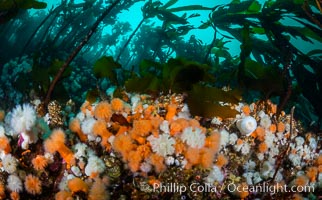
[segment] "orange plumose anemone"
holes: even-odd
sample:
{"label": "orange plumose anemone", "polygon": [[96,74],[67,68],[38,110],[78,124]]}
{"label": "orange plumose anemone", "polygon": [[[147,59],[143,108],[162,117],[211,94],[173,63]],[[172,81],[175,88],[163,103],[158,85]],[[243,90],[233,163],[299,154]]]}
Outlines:
{"label": "orange plumose anemone", "polygon": [[186,151],[187,147],[182,141],[183,140],[176,139],[176,143],[174,144],[175,150],[176,153],[178,154],[182,154]]}
{"label": "orange plumose anemone", "polygon": [[318,168],[316,167],[311,167],[307,168],[306,172],[306,176],[309,178],[310,182],[315,182],[318,174]]}
{"label": "orange plumose anemone", "polygon": [[203,148],[202,150],[201,148],[200,155],[200,165],[204,168],[210,168],[213,164],[214,158],[214,154],[213,150],[207,148]]}
{"label": "orange plumose anemone", "polygon": [[176,114],[177,110],[177,105],[175,104],[171,104],[167,106],[167,113],[165,119],[169,121],[173,119],[173,118]]}
{"label": "orange plumose anemone", "polygon": [[277,125],[277,131],[280,132],[284,132],[285,130],[285,124],[283,122],[279,122]]}
{"label": "orange plumose anemone", "polygon": [[109,195],[106,189],[106,187],[104,183],[101,179],[97,178],[96,178],[94,183],[93,183],[89,192],[88,199],[91,200],[105,200],[109,199]]}
{"label": "orange plumose anemone", "polygon": [[111,107],[114,112],[118,112],[122,111],[124,107],[124,103],[121,99],[117,98],[115,98],[111,100]]}
{"label": "orange plumose anemone", "polygon": [[176,134],[181,133],[183,130],[184,129],[189,126],[189,122],[185,119],[181,118],[175,120],[170,123],[170,135],[172,136]]}
{"label": "orange plumose anemone", "polygon": [[255,131],[256,133],[256,139],[258,139],[260,141],[264,141],[265,139],[265,129],[263,127],[259,126],[258,126]]}
{"label": "orange plumose anemone", "polygon": [[48,139],[46,139],[44,143],[44,147],[46,151],[53,154],[54,153],[57,151],[60,155],[66,162],[69,166],[70,165],[74,164],[75,161],[73,152],[64,144],[65,140],[65,133],[60,129],[54,129],[52,133]]}
{"label": "orange plumose anemone", "polygon": [[34,169],[39,170],[44,170],[44,169],[48,164],[48,162],[45,156],[41,155],[37,155],[36,157],[32,159],[32,162]]}
{"label": "orange plumose anemone", "polygon": [[82,105],[80,109],[82,113],[86,114],[88,111],[92,114],[93,114],[93,110],[92,105],[89,101],[85,101]]}
{"label": "orange plumose anemone", "polygon": [[106,101],[101,101],[101,102],[97,104],[95,108],[94,113],[95,118],[103,120],[105,120],[105,122],[109,122],[112,115],[113,114],[111,105]]}
{"label": "orange plumose anemone", "polygon": [[238,138],[236,144],[238,145],[242,145],[243,144],[243,140],[239,138],[239,140]]}
{"label": "orange plumose anemone", "polygon": [[269,128],[270,132],[275,133],[277,129],[277,128],[275,124],[271,124]]}
{"label": "orange plumose anemone", "polygon": [[228,164],[228,159],[223,154],[219,154],[217,158],[217,160],[216,165],[220,168],[221,168],[226,165]]}
{"label": "orange plumose anemone", "polygon": [[264,153],[267,152],[268,148],[267,144],[264,142],[263,142],[258,145],[258,149],[260,153]]}
{"label": "orange plumose anemone", "polygon": [[150,105],[145,109],[143,115],[144,113],[144,118],[146,119],[150,119],[155,112],[156,110],[154,106],[152,105]]}
{"label": "orange plumose anemone", "polygon": [[145,159],[149,157],[152,152],[151,153],[151,148],[149,144],[146,143],[146,144],[141,145],[137,147],[137,151],[141,154],[142,158]]}
{"label": "orange plumose anemone", "polygon": [[12,149],[11,148],[10,143],[7,137],[0,137],[0,145],[1,143],[0,148],[0,150],[3,150],[6,154],[11,152]]}
{"label": "orange plumose anemone", "polygon": [[20,200],[20,196],[18,192],[11,192],[10,195],[11,200]]}
{"label": "orange plumose anemone", "polygon": [[73,198],[71,192],[67,191],[62,190],[64,191],[58,191],[60,192],[56,193],[55,198],[55,200],[73,200]]}
{"label": "orange plumose anemone", "polygon": [[149,134],[152,129],[152,125],[150,120],[135,120],[133,123],[133,127],[132,131],[135,131],[135,134],[141,136],[148,136]]}
{"label": "orange plumose anemone", "polygon": [[242,107],[242,112],[247,116],[249,116],[251,111],[249,106],[247,105],[246,105]]}
{"label": "orange plumose anemone", "polygon": [[87,140],[87,136],[85,135],[81,129],[80,120],[76,118],[75,118],[71,120],[69,124],[69,129],[73,132],[77,133],[78,137],[79,137],[80,141],[85,142]]}
{"label": "orange plumose anemone", "polygon": [[166,167],[164,163],[164,157],[157,154],[154,154],[153,152],[149,158],[150,162],[154,167],[156,172],[159,173],[163,172],[166,168]]}
{"label": "orange plumose anemone", "polygon": [[59,147],[64,144],[65,140],[65,135],[63,131],[59,129],[58,130],[54,130],[48,139],[45,140],[44,144],[44,148],[46,152],[52,153],[52,154],[56,152]]}
{"label": "orange plumose anemone", "polygon": [[217,152],[219,150],[220,146],[220,142],[221,134],[215,131],[213,132],[212,132],[210,136],[206,137],[205,141],[205,145],[204,145],[205,147],[209,148],[215,152]]}
{"label": "orange plumose anemone", "polygon": [[295,178],[297,179],[294,180],[294,184],[297,186],[303,187],[307,185],[309,180],[307,176],[303,175],[301,175]]}
{"label": "orange plumose anemone", "polygon": [[3,183],[1,181],[0,183],[0,199],[4,199],[6,195],[5,194],[5,187]]}
{"label": "orange plumose anemone", "polygon": [[129,165],[131,171],[134,172],[138,171],[140,167],[140,164],[143,158],[141,154],[141,152],[134,150],[135,151],[130,151],[129,154],[129,161],[128,165]]}
{"label": "orange plumose anemone", "polygon": [[248,188],[250,186],[246,185],[248,184],[244,182],[239,184],[236,187],[240,188],[232,193],[241,199],[244,199],[249,195]]}
{"label": "orange plumose anemone", "polygon": [[81,191],[85,193],[88,193],[89,189],[88,190],[88,185],[81,179],[77,177],[76,178],[70,179],[67,183],[68,187],[73,194],[77,192]]}
{"label": "orange plumose anemone", "polygon": [[93,128],[93,133],[96,135],[101,137],[101,143],[102,147],[104,147],[108,149],[110,148],[110,145],[108,141],[109,137],[112,136],[112,132],[111,134],[107,129],[106,122],[102,120],[98,120],[94,123]]}
{"label": "orange plumose anemone", "polygon": [[120,135],[116,136],[113,142],[113,146],[114,150],[120,153],[121,153],[122,157],[124,161],[128,160],[128,156],[129,152],[135,148],[136,148],[136,145],[132,142],[134,142],[129,135],[121,134],[123,135]]}
{"label": "orange plumose anemone", "polygon": [[200,160],[200,150],[197,148],[195,148],[189,147],[185,153],[185,158],[187,159],[188,163],[186,166],[186,168],[189,168],[195,165],[199,164]]}
{"label": "orange plumose anemone", "polygon": [[31,174],[30,174],[26,176],[24,184],[25,188],[27,192],[34,195],[39,194],[40,194],[42,190],[41,186],[41,182],[38,177],[34,176]]}
{"label": "orange plumose anemone", "polygon": [[292,195],[292,200],[303,200],[304,199],[303,196],[298,193]]}

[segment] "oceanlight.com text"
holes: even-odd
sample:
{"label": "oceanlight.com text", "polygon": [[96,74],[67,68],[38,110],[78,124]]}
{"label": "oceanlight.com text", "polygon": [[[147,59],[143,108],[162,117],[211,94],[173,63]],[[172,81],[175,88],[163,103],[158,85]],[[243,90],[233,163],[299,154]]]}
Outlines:
{"label": "oceanlight.com text", "polygon": [[274,194],[276,193],[295,192],[314,192],[314,187],[312,186],[307,185],[305,186],[290,186],[279,184],[274,185],[270,185],[265,183],[262,185],[237,185],[233,183],[232,183],[227,186],[227,190],[230,192],[242,192],[261,193],[270,193]]}

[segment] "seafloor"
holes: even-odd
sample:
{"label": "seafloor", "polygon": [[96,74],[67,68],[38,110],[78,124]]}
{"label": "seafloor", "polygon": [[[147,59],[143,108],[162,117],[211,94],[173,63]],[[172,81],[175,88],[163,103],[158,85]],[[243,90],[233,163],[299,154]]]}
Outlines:
{"label": "seafloor", "polygon": [[122,99],[111,97],[107,100],[92,103],[85,101],[65,127],[64,123],[72,111],[72,101],[62,106],[55,101],[49,104],[49,112],[43,117],[38,116],[36,108],[38,101],[17,106],[8,112],[1,111],[0,125],[1,155],[1,176],[0,193],[2,198],[22,199],[167,199],[253,199],[257,198],[262,199],[274,198],[279,199],[300,198],[304,196],[310,199],[317,199],[321,185],[321,173],[322,161],[316,135],[305,132],[298,122],[290,114],[282,112],[279,119],[275,120],[276,106],[269,101],[246,104],[241,102],[233,108],[239,113],[233,118],[222,119],[218,117],[205,121],[191,115],[182,95],[176,94],[161,96],[156,98],[148,95],[126,93]]}

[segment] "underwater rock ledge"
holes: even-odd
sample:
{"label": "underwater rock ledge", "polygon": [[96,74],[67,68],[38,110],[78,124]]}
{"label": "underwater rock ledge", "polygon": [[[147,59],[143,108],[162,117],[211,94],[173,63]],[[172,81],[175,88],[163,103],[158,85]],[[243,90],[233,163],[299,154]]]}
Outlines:
{"label": "underwater rock ledge", "polygon": [[224,199],[239,198],[243,199],[268,198],[304,198],[317,199],[322,186],[322,158],[320,150],[319,138],[313,133],[306,133],[299,123],[289,114],[282,112],[281,117],[275,120],[276,106],[270,102],[255,102],[249,105],[242,102],[231,106],[238,114],[233,118],[221,118],[215,115],[212,119],[190,115],[189,109],[181,94],[172,94],[155,97],[143,94],[127,93],[122,99],[118,98],[97,102],[85,101],[78,112],[72,113],[70,101],[66,107],[52,101],[50,113],[42,117],[38,116],[36,110],[39,101],[18,105],[9,112],[0,111],[0,199],[156,199],[165,198],[176,199],[180,198],[191,199]]}

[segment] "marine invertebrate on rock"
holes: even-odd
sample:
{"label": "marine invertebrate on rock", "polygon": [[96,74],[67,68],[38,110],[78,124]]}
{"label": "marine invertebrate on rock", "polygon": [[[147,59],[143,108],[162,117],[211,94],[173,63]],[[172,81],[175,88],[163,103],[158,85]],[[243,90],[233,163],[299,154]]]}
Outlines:
{"label": "marine invertebrate on rock", "polygon": [[136,146],[133,142],[133,141],[130,136],[125,134],[121,134],[121,135],[116,136],[113,142],[113,147],[117,152],[121,153],[123,160],[128,160],[128,154],[131,150],[135,148]]}
{"label": "marine invertebrate on rock", "polygon": [[208,137],[206,137],[205,142],[205,147],[209,148],[215,152],[217,152],[219,150],[220,146],[221,138],[221,134],[216,131],[212,131]]}
{"label": "marine invertebrate on rock", "polygon": [[118,112],[122,111],[122,110],[124,107],[124,103],[121,99],[117,98],[115,98],[111,100],[111,107],[114,112]]}
{"label": "marine invertebrate on rock", "polygon": [[186,166],[185,167],[189,169],[190,168],[195,165],[199,164],[200,162],[200,150],[197,148],[195,148],[189,147],[185,153],[185,155],[184,155],[188,162]]}
{"label": "marine invertebrate on rock", "polygon": [[48,164],[47,158],[45,156],[41,155],[37,155],[36,157],[32,159],[32,162],[34,169],[39,170],[44,170],[44,169]]}
{"label": "marine invertebrate on rock", "polygon": [[72,199],[72,194],[68,191],[62,190],[64,191],[59,191],[59,192],[55,194],[55,200],[65,200]]}
{"label": "marine invertebrate on rock", "polygon": [[129,152],[129,160],[128,164],[131,171],[134,172],[138,171],[140,167],[140,164],[143,158],[140,152],[135,150]]}
{"label": "marine invertebrate on rock", "polygon": [[82,132],[86,135],[88,140],[93,141],[97,138],[93,135],[93,127],[96,121],[93,117],[89,117],[85,118],[81,123],[81,126]]}
{"label": "marine invertebrate on rock", "polygon": [[266,143],[264,142],[263,142],[258,145],[258,149],[260,153],[265,153],[268,149],[268,147]]}
{"label": "marine invertebrate on rock", "polygon": [[151,154],[149,158],[149,162],[154,166],[156,172],[159,173],[160,173],[166,169],[166,167],[164,163],[164,157],[161,156],[157,154]]}
{"label": "marine invertebrate on rock", "polygon": [[67,185],[68,183],[68,187],[72,193],[75,193],[81,191],[85,193],[88,193],[88,185],[81,179],[76,177],[71,179],[69,179]]}
{"label": "marine invertebrate on rock", "polygon": [[11,113],[11,117],[10,124],[14,132],[14,136],[17,135],[22,132],[29,131],[31,130],[36,121],[36,112],[34,108],[29,104],[24,104],[21,106],[22,105],[17,105],[13,110]]}
{"label": "marine invertebrate on rock", "polygon": [[169,104],[167,107],[167,115],[166,113],[165,119],[169,121],[170,120],[171,120],[175,117],[177,110],[177,105],[175,104]]}
{"label": "marine invertebrate on rock", "polygon": [[18,163],[17,159],[10,154],[6,154],[8,155],[5,155],[2,161],[2,165],[4,170],[10,174],[14,173],[15,172],[16,172],[17,167]]}
{"label": "marine invertebrate on rock", "polygon": [[1,143],[0,148],[0,150],[4,151],[4,153],[9,153],[11,152],[11,148],[10,143],[7,137],[5,136],[1,136],[0,139],[0,145]]}
{"label": "marine invertebrate on rock", "polygon": [[107,122],[109,122],[112,115],[113,114],[111,105],[106,101],[101,101],[101,102],[97,104],[95,108],[94,113],[95,118],[105,120]]}
{"label": "marine invertebrate on rock", "polygon": [[20,196],[18,192],[11,192],[10,194],[10,198],[13,200],[20,200]]}
{"label": "marine invertebrate on rock", "polygon": [[107,129],[107,126],[105,121],[101,120],[96,120],[94,124],[93,123],[92,131],[94,135],[102,137],[101,138],[101,143],[102,147],[106,148],[106,149],[110,147],[110,145],[108,141],[109,137],[112,136],[112,132],[111,134]]}
{"label": "marine invertebrate on rock", "polygon": [[9,175],[9,177],[7,179],[7,187],[10,191],[15,192],[21,192],[23,189],[23,185],[21,180],[17,175],[11,174],[13,175]]}
{"label": "marine invertebrate on rock", "polygon": [[318,173],[318,168],[316,167],[310,167],[304,172],[306,172],[306,176],[309,178],[310,182],[316,182]]}
{"label": "marine invertebrate on rock", "polygon": [[245,135],[249,136],[252,132],[256,130],[257,126],[257,122],[256,122],[255,118],[254,118],[250,116],[247,116],[242,119],[238,120],[236,124],[237,124],[237,127],[242,134]]}
{"label": "marine invertebrate on rock", "polygon": [[[248,190],[235,190],[231,193],[235,196],[240,198],[241,199],[245,199],[249,194]],[[238,184],[237,183],[236,187],[241,188],[249,188],[248,184],[245,182],[243,182]]]}
{"label": "marine invertebrate on rock", "polygon": [[294,185],[301,187],[306,187],[304,186],[308,185],[309,181],[309,178],[305,175],[300,175],[296,177],[294,181]]}
{"label": "marine invertebrate on rock", "polygon": [[222,183],[224,179],[224,175],[220,168],[218,166],[214,165],[212,168],[212,169],[209,174],[205,179],[205,182],[211,184],[212,184],[216,181],[220,183]]}
{"label": "marine invertebrate on rock", "polygon": [[200,165],[204,168],[210,168],[213,164],[214,158],[214,154],[215,154],[213,150],[208,148],[202,148],[200,152]]}
{"label": "marine invertebrate on rock", "polygon": [[6,197],[5,192],[5,188],[4,183],[0,182],[0,199],[5,199],[5,195]]}
{"label": "marine invertebrate on rock", "polygon": [[96,156],[90,156],[88,160],[88,162],[85,168],[85,174],[88,176],[94,177],[98,175],[103,172],[106,168],[105,164],[101,159]]}
{"label": "marine invertebrate on rock", "polygon": [[224,154],[220,154],[217,156],[217,160],[216,165],[220,168],[224,167],[223,166],[227,165],[228,161],[228,160]]}
{"label": "marine invertebrate on rock", "polygon": [[79,119],[77,118],[75,118],[71,120],[69,124],[69,129],[73,132],[77,133],[78,136],[81,142],[85,142],[87,140],[87,136],[85,135],[81,129],[81,124]]}
{"label": "marine invertebrate on rock", "polygon": [[26,176],[24,184],[25,188],[27,192],[34,195],[36,194],[40,194],[42,190],[41,183],[41,182],[38,177],[35,176],[31,174],[30,174]]}
{"label": "marine invertebrate on rock", "polygon": [[96,178],[93,184],[90,189],[88,197],[89,200],[105,200],[109,199],[109,195],[106,189],[106,185],[104,183],[100,178]]}
{"label": "marine invertebrate on rock", "polygon": [[48,118],[49,126],[52,128],[57,128],[63,126],[64,122],[62,114],[62,111],[61,106],[58,101],[51,101],[48,105],[47,107],[48,111]]}
{"label": "marine invertebrate on rock", "polygon": [[62,129],[55,129],[52,133],[49,138],[45,140],[44,145],[45,150],[48,152],[53,154],[54,153],[57,151],[61,156],[69,165],[75,162],[73,152],[64,144],[65,140],[65,134]]}
{"label": "marine invertebrate on rock", "polygon": [[150,133],[152,129],[152,125],[150,120],[134,120],[133,123],[133,127],[132,131],[134,131],[134,135],[139,136],[146,136],[150,134],[148,133]]}
{"label": "marine invertebrate on rock", "polygon": [[157,138],[152,135],[147,138],[147,139],[150,143],[152,148],[152,151],[159,155],[163,156],[164,157],[168,155],[172,155],[173,154],[175,149],[173,145],[175,144],[175,140],[168,134],[160,134]]}
{"label": "marine invertebrate on rock", "polygon": [[182,134],[180,137],[182,141],[186,143],[193,148],[197,148],[199,149],[203,147],[205,143],[205,139],[206,137],[205,135],[200,128],[199,128],[188,127],[184,129]]}

